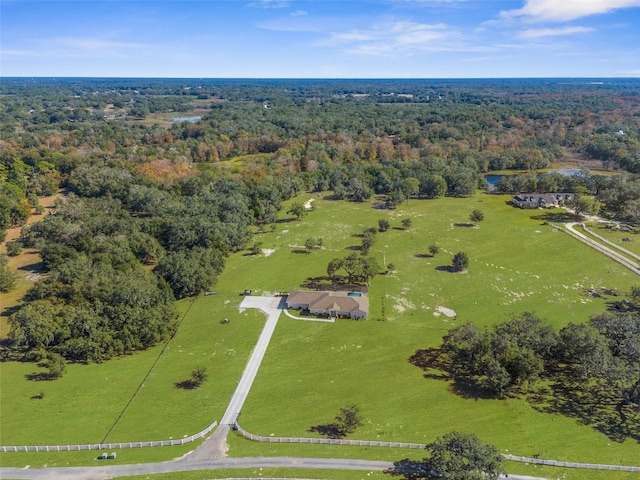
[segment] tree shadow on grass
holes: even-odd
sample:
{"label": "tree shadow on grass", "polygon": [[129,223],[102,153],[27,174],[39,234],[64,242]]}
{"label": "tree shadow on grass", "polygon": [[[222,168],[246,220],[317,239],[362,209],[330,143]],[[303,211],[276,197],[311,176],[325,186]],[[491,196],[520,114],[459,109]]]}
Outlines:
{"label": "tree shadow on grass", "polygon": [[392,467],[384,470],[384,473],[391,476],[397,476],[402,477],[406,480],[416,480],[430,478],[431,472],[427,471],[426,465],[422,462],[406,458],[399,461],[394,462]]}
{"label": "tree shadow on grass", "polygon": [[579,424],[589,426],[608,437],[612,441],[621,443],[628,439],[632,439],[640,443],[640,408],[636,406],[623,405],[616,396],[595,386],[586,386],[578,384],[565,377],[563,379],[546,387],[542,387],[528,395],[527,399],[534,409],[542,413],[557,414],[576,419]]}
{"label": "tree shadow on grass", "polygon": [[0,317],[8,317],[10,316],[21,308],[21,305],[14,305],[16,306],[7,307],[3,309],[0,312]]}
{"label": "tree shadow on grass", "polygon": [[333,194],[329,194],[322,197],[323,200],[334,201],[342,200],[345,198],[338,195]]}
{"label": "tree shadow on grass", "polygon": [[325,276],[320,276],[316,277],[308,277],[303,283],[302,281],[301,287],[305,288],[323,290],[331,290],[334,286],[333,282],[331,277]]}
{"label": "tree shadow on grass", "polygon": [[8,338],[2,338],[0,341],[0,362],[11,362],[9,361],[21,362],[25,361],[25,356],[23,351],[18,349],[13,346],[13,342]]}
{"label": "tree shadow on grass", "polygon": [[311,432],[315,432],[325,436],[332,439],[341,439],[345,437],[346,433],[342,430],[341,426],[335,423],[329,423],[331,424],[318,425],[310,427],[308,431]]}
{"label": "tree shadow on grass", "polygon": [[454,378],[452,376],[448,371],[447,373],[446,365],[441,359],[441,353],[440,349],[430,348],[428,349],[418,349],[409,359],[409,363],[421,369],[425,372],[423,376],[428,379],[450,381]]}
{"label": "tree shadow on grass", "polygon": [[18,270],[27,272],[35,274],[42,274],[46,273],[47,269],[45,267],[43,262],[37,262],[35,263],[29,264],[18,267]]}
{"label": "tree shadow on grass", "polygon": [[292,250],[292,253],[297,254],[309,254],[310,252],[309,250],[305,249],[296,249]]}
{"label": "tree shadow on grass", "polygon": [[177,388],[187,390],[193,390],[197,388],[199,388],[198,387],[197,383],[190,379],[174,383],[174,387]]}
{"label": "tree shadow on grass", "polygon": [[414,257],[417,258],[433,258],[434,256],[435,255],[420,253],[416,254],[414,254]]}
{"label": "tree shadow on grass", "polygon": [[545,222],[564,223],[575,221],[575,216],[565,211],[560,211],[558,212],[550,212],[542,214],[536,215],[532,215],[530,218],[533,220],[537,220]]}
{"label": "tree shadow on grass", "polygon": [[473,223],[465,222],[460,222],[458,223],[457,223],[452,224],[456,227],[462,227],[471,228],[477,226]]}
{"label": "tree shadow on grass", "polygon": [[435,270],[440,271],[451,273],[457,273],[460,271],[459,270],[451,265],[443,265],[435,267]]}
{"label": "tree shadow on grass", "polygon": [[442,353],[441,349],[430,348],[426,349],[418,349],[409,359],[409,363],[425,371],[424,378],[450,382],[449,390],[456,395],[462,398],[469,399],[488,399],[495,398],[495,395],[479,387],[473,381],[460,377],[455,377],[453,373],[449,369],[449,365],[442,359]]}
{"label": "tree shadow on grass", "polygon": [[58,378],[58,376],[52,374],[47,372],[37,372],[39,373],[35,373],[27,374],[26,373],[25,378],[30,381],[52,381]]}
{"label": "tree shadow on grass", "polygon": [[475,400],[482,399],[497,399],[496,395],[491,392],[480,387],[474,381],[461,377],[459,377],[454,379],[453,383],[449,387],[449,391],[462,398],[470,400],[471,399]]}

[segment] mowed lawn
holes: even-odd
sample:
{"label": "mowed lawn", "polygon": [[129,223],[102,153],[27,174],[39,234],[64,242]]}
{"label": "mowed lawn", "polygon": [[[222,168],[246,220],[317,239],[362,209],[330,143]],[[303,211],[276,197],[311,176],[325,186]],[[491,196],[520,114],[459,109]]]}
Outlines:
{"label": "mowed lawn", "polygon": [[[425,443],[450,430],[469,431],[511,453],[578,461],[637,464],[640,448],[633,439],[617,444],[591,427],[559,414],[540,413],[522,399],[495,400],[467,398],[453,392],[447,379],[428,378],[408,360],[417,349],[438,346],[447,329],[465,322],[490,325],[525,311],[534,311],[558,328],[570,322],[583,322],[594,313],[603,311],[609,298],[593,298],[583,293],[594,286],[628,292],[640,279],[631,272],[556,229],[541,217],[546,212],[515,209],[506,204],[509,197],[480,194],[467,199],[412,200],[391,211],[373,208],[373,202],[365,204],[327,200],[315,194],[303,194],[294,201],[313,200],[313,210],[298,222],[284,214],[272,233],[255,233],[263,252],[254,256],[242,251],[231,256],[215,288],[219,293],[178,304],[185,316],[177,335],[165,346],[96,365],[69,365],[66,377],[54,382],[33,382],[24,376],[39,370],[33,363],[0,363],[0,444],[51,444],[179,438],[197,432],[222,415],[264,323],[264,315],[254,311],[239,312],[240,292],[250,288],[257,295],[298,289],[307,277],[326,276],[326,265],[332,258],[349,254],[360,242],[362,228],[377,226],[378,219],[387,218],[393,228],[378,235],[371,252],[382,266],[393,262],[393,273],[376,277],[369,290],[371,309],[368,321],[341,320],[333,324],[297,321],[282,315],[240,419],[241,426],[257,434],[281,436],[311,436],[310,426],[331,422],[341,406],[358,404],[366,424],[350,437]],[[188,391],[174,387],[200,365],[206,367],[210,379],[198,390]],[[467,252],[470,262],[467,273],[452,273],[446,268],[457,251]],[[265,445],[233,440],[230,455],[241,456],[264,450]],[[308,237],[323,237],[324,248],[307,254],[300,253]],[[476,207],[484,212],[485,220],[476,226],[467,226],[469,215]],[[434,257],[428,256],[428,246],[436,242],[442,250]],[[399,229],[402,218],[412,218],[412,227],[406,230]],[[279,447],[279,451],[296,452],[299,446]],[[32,399],[43,392],[44,399]]]}

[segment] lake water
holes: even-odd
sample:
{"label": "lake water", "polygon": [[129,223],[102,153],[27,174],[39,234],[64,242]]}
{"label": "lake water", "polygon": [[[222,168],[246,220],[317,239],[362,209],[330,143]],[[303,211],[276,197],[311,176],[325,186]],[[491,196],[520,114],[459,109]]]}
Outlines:
{"label": "lake water", "polygon": [[491,175],[485,175],[485,179],[488,184],[490,188],[490,189],[495,188],[496,183],[501,180],[504,176],[502,175],[495,175],[489,174]]}
{"label": "lake water", "polygon": [[184,116],[180,117],[172,117],[173,122],[187,122],[194,123],[201,119],[203,117],[201,116]]}

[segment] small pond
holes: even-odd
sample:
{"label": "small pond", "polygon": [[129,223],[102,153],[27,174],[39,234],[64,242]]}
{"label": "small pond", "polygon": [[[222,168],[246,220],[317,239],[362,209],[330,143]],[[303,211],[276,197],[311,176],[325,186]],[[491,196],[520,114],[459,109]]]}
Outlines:
{"label": "small pond", "polygon": [[495,187],[496,183],[505,177],[503,175],[499,175],[489,174],[490,175],[485,175],[485,179],[490,189],[496,188]]}
{"label": "small pond", "polygon": [[178,117],[172,117],[173,122],[185,122],[194,123],[201,119],[203,117],[201,116],[182,116]]}

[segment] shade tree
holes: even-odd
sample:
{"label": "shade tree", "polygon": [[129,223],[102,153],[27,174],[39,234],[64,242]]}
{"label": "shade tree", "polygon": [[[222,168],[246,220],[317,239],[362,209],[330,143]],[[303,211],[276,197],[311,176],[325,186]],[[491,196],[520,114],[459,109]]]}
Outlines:
{"label": "shade tree", "polygon": [[8,259],[6,255],[0,253],[0,292],[8,292],[12,290],[15,286],[17,281],[17,275],[8,264]]}
{"label": "shade tree", "polygon": [[335,279],[337,273],[344,271],[347,277],[347,282],[351,284],[358,283],[365,283],[380,273],[381,269],[377,261],[374,257],[367,257],[353,253],[343,258],[335,258],[330,261],[327,267],[327,273],[330,278]]}
{"label": "shade tree", "polygon": [[305,214],[306,213],[306,209],[303,203],[299,202],[293,202],[290,206],[289,210],[285,213],[293,215],[296,219],[296,220],[300,220]]}
{"label": "shade tree", "polygon": [[475,224],[476,224],[483,221],[484,219],[484,214],[481,210],[477,209],[474,209],[471,213],[469,217],[470,221]]}
{"label": "shade tree", "polygon": [[468,268],[469,260],[468,255],[464,252],[457,252],[452,259],[452,266],[454,270],[460,272],[465,270]]}
{"label": "shade tree", "polygon": [[392,476],[402,477],[407,480],[475,480],[498,479],[503,471],[504,460],[497,448],[490,444],[481,441],[476,435],[458,432],[452,432],[437,438],[426,446],[427,456],[421,460],[416,461],[407,459],[395,462],[393,467],[384,472]]}

